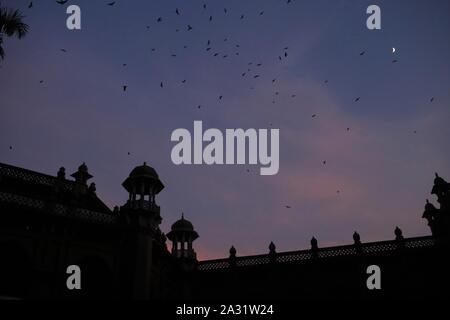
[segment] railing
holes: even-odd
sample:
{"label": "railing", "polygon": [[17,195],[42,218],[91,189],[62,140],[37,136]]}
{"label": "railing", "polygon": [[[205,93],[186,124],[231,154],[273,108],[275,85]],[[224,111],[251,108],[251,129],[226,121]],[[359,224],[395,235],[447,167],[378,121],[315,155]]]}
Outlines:
{"label": "railing", "polygon": [[[0,164],[0,176],[10,177],[23,180],[29,182],[35,183],[43,185],[51,186],[55,185],[55,181],[58,181],[57,178],[52,176],[35,172],[30,170],[19,168],[1,163]],[[70,190],[73,186],[73,181],[67,180],[59,180],[60,185]]]}
{"label": "railing", "polygon": [[61,216],[70,217],[76,218],[82,220],[86,220],[103,224],[112,224],[116,222],[116,216],[111,215],[104,213],[89,210],[80,208],[74,208],[62,205],[63,204],[54,204],[42,201],[42,200],[27,197],[8,193],[0,192],[0,202],[8,203],[12,203],[27,207],[33,208],[33,209],[46,211],[50,214]]}
{"label": "railing", "polygon": [[279,263],[288,263],[306,261],[314,259],[320,259],[338,257],[355,256],[361,254],[371,254],[397,251],[400,248],[409,249],[433,247],[435,243],[434,239],[431,236],[408,238],[400,240],[394,240],[341,246],[324,248],[295,251],[239,257],[234,257],[219,259],[202,261],[198,263],[198,271],[208,271],[225,269],[231,267],[244,267],[270,264],[274,262]]}

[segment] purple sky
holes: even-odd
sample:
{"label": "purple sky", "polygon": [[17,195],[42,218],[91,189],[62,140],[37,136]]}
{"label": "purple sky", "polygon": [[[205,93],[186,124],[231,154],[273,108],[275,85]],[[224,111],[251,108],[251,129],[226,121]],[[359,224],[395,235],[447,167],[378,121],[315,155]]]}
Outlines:
{"label": "purple sky", "polygon": [[[201,236],[194,244],[201,259],[227,256],[229,247],[234,244],[239,255],[267,252],[270,241],[274,241],[278,251],[308,248],[313,234],[322,246],[352,243],[352,232],[359,231],[363,242],[392,239],[395,226],[402,228],[405,237],[430,234],[425,221],[421,219],[425,199],[429,198],[435,171],[450,180],[450,155],[448,139],[450,135],[450,26],[448,1],[376,1],[382,12],[382,30],[370,31],[365,27],[366,9],[373,1],[294,1],[289,4],[282,0],[226,1],[118,1],[111,7],[104,1],[70,1],[64,6],[49,1],[33,1],[33,9],[27,9],[28,1],[2,1],[2,5],[21,9],[31,30],[24,40],[5,39],[6,57],[0,67],[0,161],[54,175],[61,165],[71,174],[85,160],[97,186],[97,193],[110,207],[123,204],[127,195],[121,184],[133,167],[145,161],[156,169],[166,187],[157,199],[163,219],[162,230],[166,232],[183,211]],[[193,130],[193,120],[202,120],[204,128],[269,128],[269,124],[280,129],[280,172],[274,176],[259,176],[259,166],[174,166],[170,160],[171,132],[179,127]],[[82,11],[82,31],[69,31],[65,26],[67,4],[78,4]],[[278,61],[286,46],[288,57]],[[212,49],[206,52],[208,39]],[[129,85],[124,93],[121,85]],[[174,14],[179,7],[181,16]]]}

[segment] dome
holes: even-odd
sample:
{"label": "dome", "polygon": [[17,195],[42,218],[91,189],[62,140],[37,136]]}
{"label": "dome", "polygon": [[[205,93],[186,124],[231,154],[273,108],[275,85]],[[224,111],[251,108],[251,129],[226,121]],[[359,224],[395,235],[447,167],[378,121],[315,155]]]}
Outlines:
{"label": "dome", "polygon": [[171,231],[167,234],[167,238],[170,240],[178,240],[179,241],[182,234],[186,234],[193,240],[197,239],[199,237],[198,233],[194,230],[193,224],[189,221],[185,219],[183,213],[181,219],[177,220],[171,227]]}
{"label": "dome", "polygon": [[143,162],[145,163],[141,166],[138,166],[134,168],[131,172],[129,176],[132,177],[150,177],[155,179],[159,179],[159,177],[154,168],[147,166],[146,162]]}
{"label": "dome", "polygon": [[182,218],[177,221],[172,225],[171,230],[174,231],[193,231],[194,229],[193,224],[189,221],[183,218],[185,217],[183,215]]}
{"label": "dome", "polygon": [[164,187],[163,183],[161,182],[157,173],[155,169],[149,166],[144,162],[144,164],[140,166],[135,167],[130,173],[128,178],[122,184],[128,192],[133,192],[133,185],[138,192],[140,187],[143,183],[144,187],[144,194],[148,194],[150,193],[154,194],[158,194]]}

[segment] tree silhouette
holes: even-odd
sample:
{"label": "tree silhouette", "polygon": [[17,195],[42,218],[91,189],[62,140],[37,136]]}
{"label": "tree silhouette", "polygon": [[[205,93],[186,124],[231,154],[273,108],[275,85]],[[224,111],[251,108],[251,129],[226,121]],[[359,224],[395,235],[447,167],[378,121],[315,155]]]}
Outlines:
{"label": "tree silhouette", "polygon": [[5,54],[4,50],[2,46],[3,42],[3,37],[5,36],[10,37],[15,36],[20,39],[26,35],[28,31],[29,26],[22,21],[24,17],[19,10],[15,10],[3,7],[2,7],[0,3],[0,60],[4,59]]}

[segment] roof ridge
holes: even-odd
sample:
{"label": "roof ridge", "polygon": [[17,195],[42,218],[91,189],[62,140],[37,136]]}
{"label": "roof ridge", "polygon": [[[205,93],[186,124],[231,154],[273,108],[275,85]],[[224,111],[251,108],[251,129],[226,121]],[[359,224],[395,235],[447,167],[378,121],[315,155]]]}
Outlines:
{"label": "roof ridge", "polygon": [[[59,178],[58,177],[36,171],[31,170],[16,166],[0,162],[0,176],[2,173],[2,169],[6,169],[13,170],[24,173],[37,176],[55,180]],[[72,183],[76,181],[72,180],[65,179],[65,182]]]}

